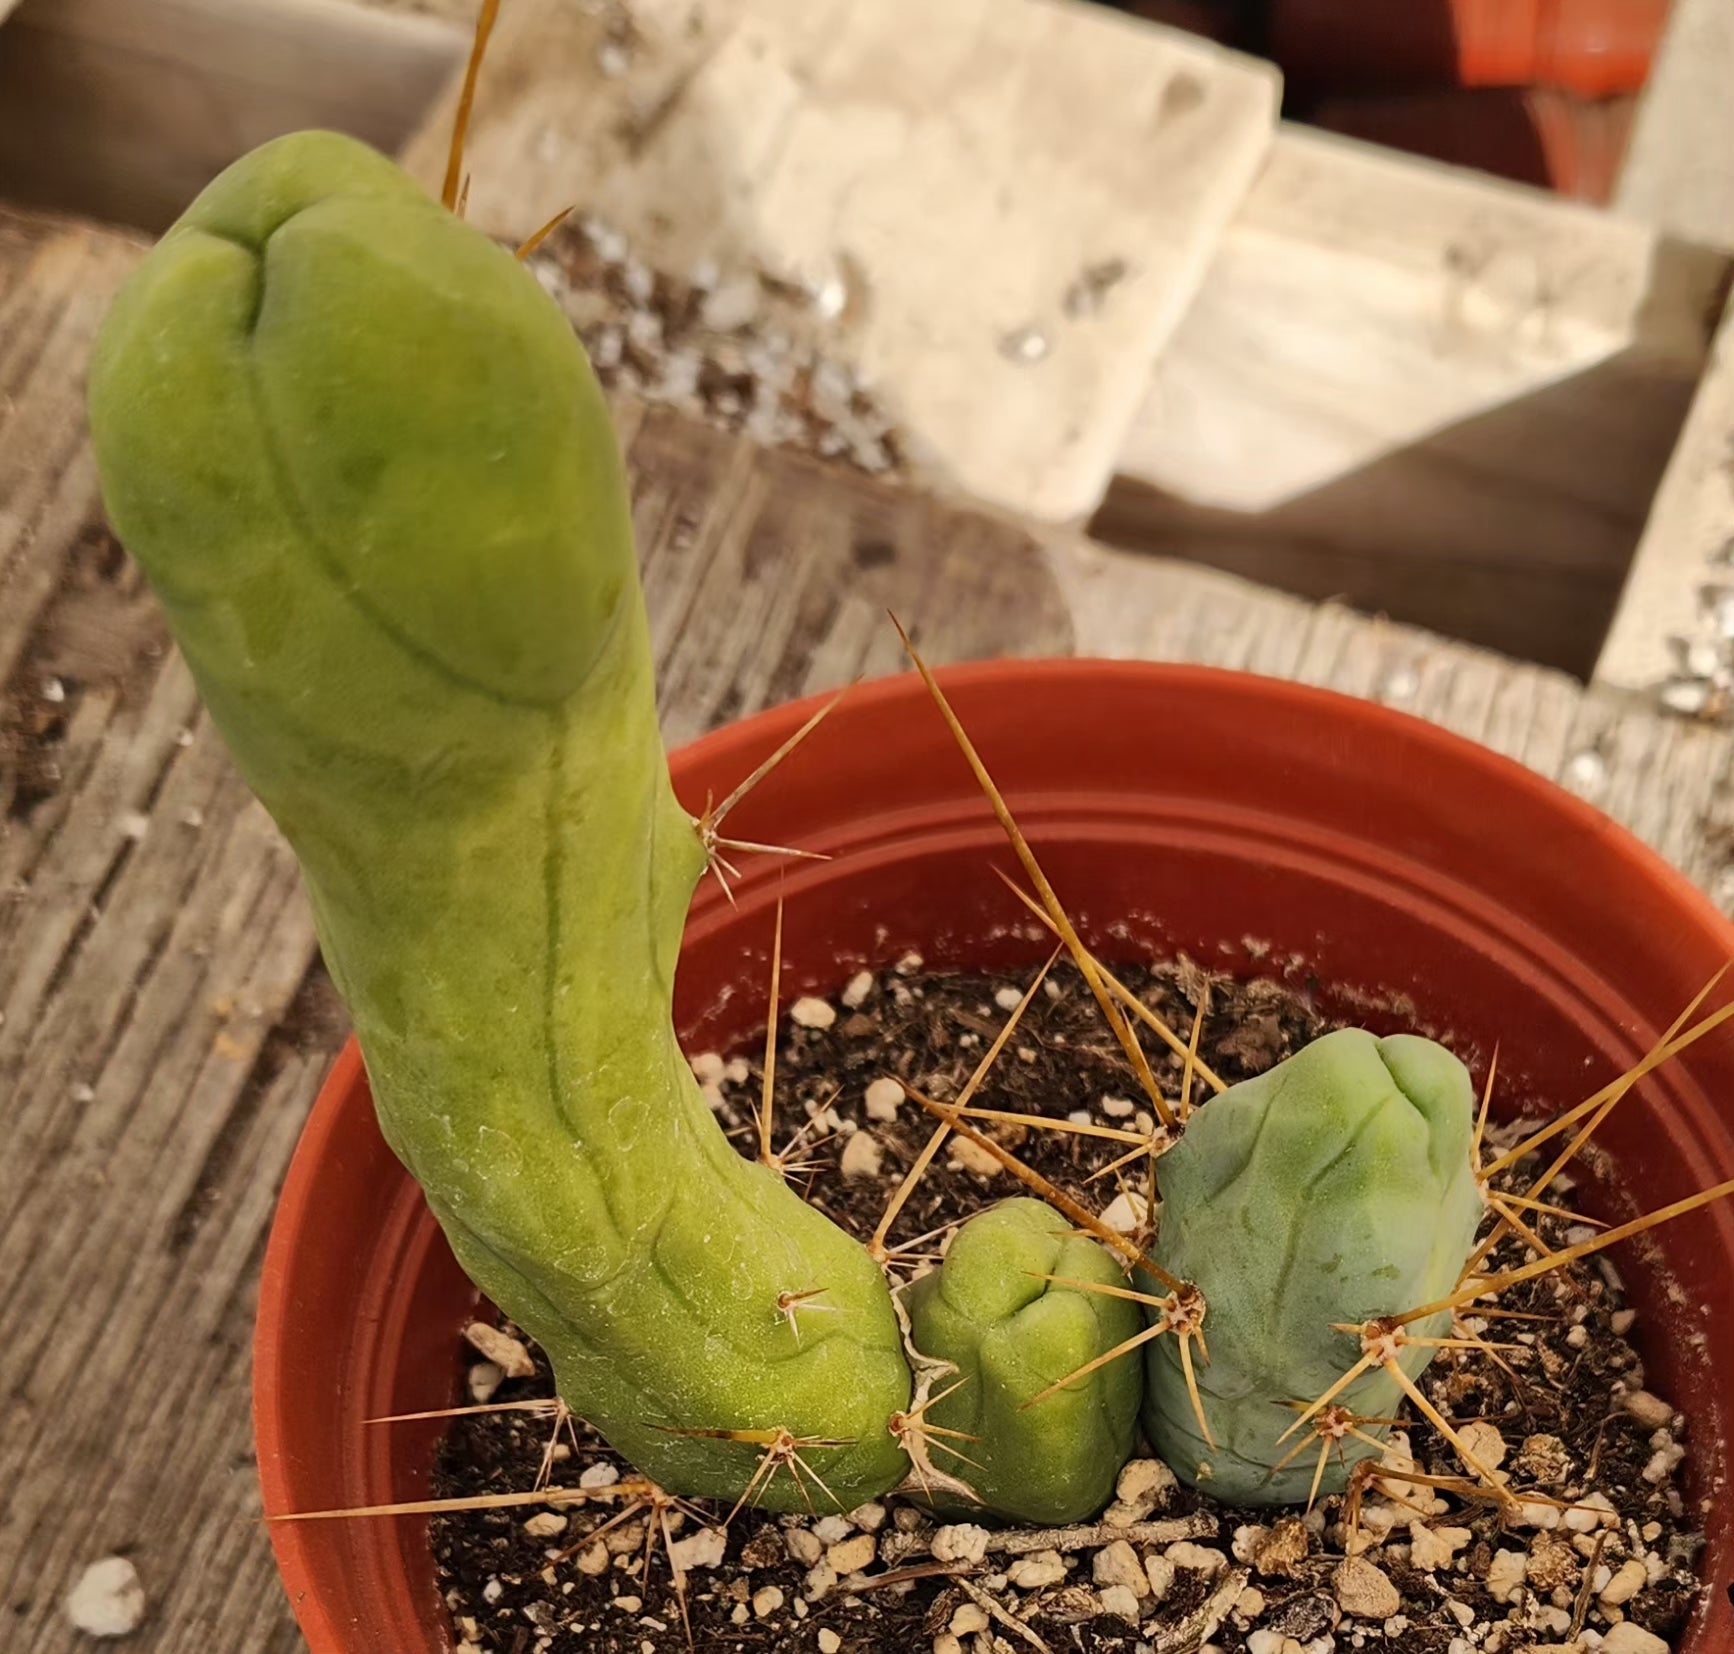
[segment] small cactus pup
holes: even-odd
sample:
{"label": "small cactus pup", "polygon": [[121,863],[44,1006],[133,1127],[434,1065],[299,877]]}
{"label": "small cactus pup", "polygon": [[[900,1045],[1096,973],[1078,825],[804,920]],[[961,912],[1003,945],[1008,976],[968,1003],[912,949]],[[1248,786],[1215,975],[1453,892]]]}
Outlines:
{"label": "small cactus pup", "polygon": [[1123,1288],[1122,1266],[1101,1244],[1072,1230],[1067,1220],[1042,1201],[1015,1197],[972,1218],[958,1230],[940,1267],[912,1282],[905,1297],[915,1346],[924,1355],[952,1363],[958,1375],[938,1380],[924,1418],[940,1445],[958,1441],[956,1470],[990,1511],[1041,1525],[1078,1521],[1103,1507],[1132,1448],[1143,1379],[1136,1359],[1103,1360],[1137,1337],[1143,1321],[1135,1302],[1087,1287]]}
{"label": "small cactus pup", "polygon": [[[1319,1483],[1314,1482],[1324,1452],[1296,1451],[1300,1409],[1332,1390],[1355,1359],[1356,1338],[1340,1330],[1443,1300],[1457,1287],[1484,1209],[1474,1162],[1475,1100],[1468,1072],[1454,1055],[1430,1039],[1346,1029],[1325,1035],[1267,1072],[1226,1090],[1192,1115],[1184,1137],[1160,1160],[1163,1206],[1153,1261],[1203,1292],[1208,1358],[1195,1373],[1213,1444],[1200,1431],[1175,1338],[1156,1339],[1146,1357],[1145,1431],[1176,1473],[1230,1504],[1281,1504],[1305,1502],[1318,1485],[1338,1491],[1354,1463],[1376,1452],[1385,1427],[1369,1421],[1342,1439]],[[1331,1398],[1355,1420],[1389,1419],[1403,1402],[1405,1391],[1393,1373],[1375,1367]],[[1434,1353],[1422,1340],[1449,1328],[1449,1310],[1411,1327],[1399,1360],[1411,1380]]]}
{"label": "small cactus pup", "polygon": [[[299,855],[328,965],[354,1017],[385,1136],[422,1186],[464,1269],[550,1356],[561,1396],[641,1470],[677,1494],[757,1498],[769,1508],[850,1507],[893,1487],[909,1467],[887,1424],[908,1403],[911,1379],[887,1285],[866,1251],[788,1190],[776,1169],[738,1157],[712,1116],[672,1033],[670,995],[685,913],[708,856],[700,830],[674,798],[656,719],[651,660],[621,464],[602,395],[568,324],[529,272],[367,147],[335,135],[306,132],[261,147],[214,181],[142,264],[108,317],[90,375],[90,415],[107,510],[152,583],[233,758]],[[797,1299],[826,1313],[785,1314]]]}

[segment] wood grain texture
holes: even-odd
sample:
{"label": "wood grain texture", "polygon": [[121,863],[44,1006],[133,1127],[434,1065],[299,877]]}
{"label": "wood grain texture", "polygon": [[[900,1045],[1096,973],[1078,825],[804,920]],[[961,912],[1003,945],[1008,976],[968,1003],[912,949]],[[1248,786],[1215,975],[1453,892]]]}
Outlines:
{"label": "wood grain texture", "polygon": [[99,525],[93,468],[83,432],[83,368],[97,320],[139,248],[119,235],[0,215],[0,822],[0,1097],[10,1152],[0,1165],[0,1396],[0,1477],[0,1644],[9,1650],[75,1647],[58,1602],[83,1563],[116,1548],[132,1551],[149,1579],[155,1647],[297,1648],[257,1527],[247,1408],[250,1332],[259,1256],[277,1181],[338,1029],[309,970],[313,940],[291,856],[224,760],[153,607]]}
{"label": "wood grain texture", "polygon": [[[102,530],[82,424],[81,366],[101,309],[138,249],[114,234],[0,213],[0,858],[0,1398],[0,1646],[9,1654],[87,1654],[59,1603],[82,1564],[119,1548],[140,1567],[152,1615],[130,1648],[287,1654],[299,1647],[260,1528],[250,1447],[248,1350],[259,1260],[273,1202],[297,1132],[341,1032],[288,852],[232,772],[136,573]],[[1578,785],[1734,904],[1726,857],[1734,820],[1729,737],[1633,712],[1554,673],[1246,585],[1233,577],[1115,551],[871,482],[664,416],[621,407],[668,731],[673,741],[790,695],[899,667],[884,608],[911,621],[934,659],[1075,651],[1202,661],[1299,678],[1408,706]]]}
{"label": "wood grain texture", "polygon": [[1724,255],[1672,244],[1648,227],[1484,177],[1284,125],[1255,186],[1222,240],[1202,290],[1162,358],[1120,461],[1125,483],[1094,526],[1105,537],[1197,558],[1314,597],[1336,596],[1527,658],[1588,674],[1707,351],[1712,318],[1730,272]]}
{"label": "wood grain texture", "polygon": [[[608,220],[652,265],[683,274],[704,257],[844,294],[835,352],[854,363],[938,479],[971,496],[1052,521],[1082,516],[1098,502],[1157,355],[1195,291],[1218,234],[1253,175],[1274,121],[1277,85],[1271,66],[1078,0],[635,0],[629,11],[561,0],[526,0],[508,11],[495,39],[469,148],[471,217],[494,233],[520,240],[568,202]],[[449,98],[407,154],[424,181],[437,185],[446,163]],[[1088,315],[1068,315],[1067,296],[1091,272],[1111,272]],[[1007,343],[1021,334],[1044,340],[1042,353],[1024,359]]]}

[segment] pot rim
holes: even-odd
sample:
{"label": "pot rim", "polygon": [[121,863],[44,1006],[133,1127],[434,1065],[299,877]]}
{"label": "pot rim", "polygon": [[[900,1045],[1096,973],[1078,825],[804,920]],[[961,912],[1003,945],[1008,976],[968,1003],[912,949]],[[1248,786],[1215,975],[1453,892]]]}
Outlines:
{"label": "pot rim", "polygon": [[[1081,685],[1097,697],[1111,698],[1116,687],[1135,682],[1241,697],[1258,706],[1319,714],[1406,735],[1479,772],[1498,790],[1514,789],[1603,842],[1646,879],[1676,921],[1692,924],[1727,957],[1734,960],[1734,924],[1677,868],[1602,811],[1520,762],[1410,713],[1315,686],[1235,670],[1161,662],[1058,657],[980,662],[939,668],[936,675],[949,694],[997,690],[1035,679]],[[276,1358],[291,1310],[291,1261],[317,1224],[322,1163],[341,1117],[343,1098],[365,1071],[353,1033],[335,1059],[301,1135],[282,1188],[263,1261],[254,1347],[254,1428],[264,1513],[268,1517],[289,1513],[284,1395]],[[835,696],[821,693],[768,709],[704,735],[669,755],[676,789],[698,765],[771,750]],[[313,1641],[316,1623],[330,1648],[349,1647],[319,1601],[305,1542],[306,1524],[277,1522],[270,1530],[279,1570],[304,1633]],[[926,704],[926,693],[915,673],[903,673],[854,687],[848,701],[864,710],[913,699]]]}

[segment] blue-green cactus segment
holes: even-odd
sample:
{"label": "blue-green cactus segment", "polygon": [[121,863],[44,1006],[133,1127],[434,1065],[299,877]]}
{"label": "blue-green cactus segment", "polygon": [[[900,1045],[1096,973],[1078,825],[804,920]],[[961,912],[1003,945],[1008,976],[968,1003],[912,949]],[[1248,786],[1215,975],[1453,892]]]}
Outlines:
{"label": "blue-green cactus segment", "polygon": [[[963,1382],[947,1398],[928,1410],[928,1422],[978,1438],[955,1443],[975,1464],[956,1463],[940,1452],[934,1462],[968,1480],[992,1512],[1029,1523],[1063,1523],[1085,1518],[1106,1503],[1133,1443],[1143,1377],[1137,1353],[1130,1353],[1026,1408],[1035,1396],[1138,1334],[1143,1320],[1135,1302],[1051,1283],[1044,1275],[1123,1288],[1126,1276],[1112,1255],[1044,1203],[1019,1197],[979,1214],[959,1229],[940,1268],[913,1283],[906,1294],[914,1341],[919,1352],[954,1363]],[[958,1381],[941,1379],[934,1386],[936,1395]]]}
{"label": "blue-green cactus segment", "polygon": [[[1471,1159],[1476,1104],[1469,1075],[1458,1058],[1430,1039],[1344,1030],[1327,1035],[1259,1077],[1226,1090],[1195,1114],[1182,1141],[1159,1162],[1163,1202],[1154,1262],[1203,1290],[1209,1362],[1196,1367],[1214,1450],[1200,1433],[1173,1338],[1155,1339],[1146,1358],[1145,1430],[1177,1474],[1231,1503],[1279,1504],[1305,1501],[1318,1461],[1310,1448],[1279,1472],[1275,1467],[1306,1433],[1280,1441],[1298,1417],[1291,1403],[1317,1399],[1361,1356],[1359,1340],[1331,1328],[1407,1311],[1449,1295],[1467,1259],[1484,1208]],[[1392,1376],[1375,1370],[1337,1398],[1358,1416],[1390,1418],[1404,1398]],[[1411,1345],[1402,1361],[1411,1378],[1421,1372],[1431,1351]],[[1334,1452],[1325,1487],[1340,1488],[1347,1474]],[[1343,1444],[1350,1466],[1373,1449],[1351,1438]],[[1439,1328],[1423,1322],[1411,1330],[1423,1337]]]}
{"label": "blue-green cactus segment", "polygon": [[[890,1489],[908,1466],[888,1427],[912,1383],[886,1282],[862,1248],[726,1142],[682,1057],[671,1027],[671,988],[685,913],[706,858],[693,823],[675,800],[657,726],[650,651],[621,464],[603,397],[565,319],[523,267],[364,145],[314,132],[268,144],[217,178],[142,264],[108,317],[91,373],[90,412],[106,504],[124,542],[145,568],[236,762],[298,852],[327,960],[355,1019],[385,1135],[419,1181],[466,1271],[549,1352],[561,1395],[643,1471],[678,1493],[737,1498],[761,1462],[756,1446],[681,1432],[785,1429],[807,1441],[801,1456],[845,1508]],[[802,1509],[808,1497],[785,1469],[759,1490],[767,1507]],[[777,1306],[782,1293],[814,1294],[827,1311],[792,1322]]]}

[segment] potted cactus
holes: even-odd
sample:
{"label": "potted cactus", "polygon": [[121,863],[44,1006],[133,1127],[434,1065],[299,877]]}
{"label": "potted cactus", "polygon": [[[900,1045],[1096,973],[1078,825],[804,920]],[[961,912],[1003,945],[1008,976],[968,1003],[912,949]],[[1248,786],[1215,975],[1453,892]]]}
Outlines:
{"label": "potted cactus", "polygon": [[[920,676],[852,696],[767,795],[735,796],[816,726],[808,709],[729,733],[676,763],[682,805],[660,742],[624,482],[604,403],[569,327],[520,264],[359,144],[306,133],[256,151],[214,183],[145,262],[109,318],[91,375],[91,418],[108,511],[155,588],[235,760],[296,849],[366,1066],[342,1068],[299,1157],[268,1268],[261,1333],[260,1458],[274,1515],[400,1500],[426,1466],[413,1438],[357,1434],[369,1415],[451,1401],[453,1306],[469,1303],[418,1201],[469,1281],[544,1351],[561,1399],[663,1495],[768,1511],[846,1513],[899,1491],[938,1514],[1064,1526],[1095,1517],[1142,1439],[1201,1498],[1281,1510],[1405,1473],[1385,1451],[1401,1408],[1432,1423],[1460,1460],[1451,1489],[1501,1512],[1539,1498],[1482,1457],[1419,1383],[1461,1311],[1640,1233],[1645,1217],[1500,1270],[1487,1235],[1523,1235],[1552,1178],[1501,1204],[1469,1068],[1437,1039],[1345,1025],[1249,1081],[1226,1087],[1114,977],[1107,956],[1273,934],[1330,984],[1398,983],[1467,1050],[1504,1023],[1536,1096],[1569,1101],[1585,1059],[1617,1076],[1571,1116],[1596,1122],[1662,1064],[1649,1129],[1616,1135],[1682,1228],[1667,1260],[1694,1284],[1723,1293],[1734,1240],[1709,1203],[1734,1188],[1729,1125],[1701,1089],[1734,1076],[1706,1042],[1725,1010],[1665,1026],[1731,947],[1728,928],[1650,856],[1532,778],[1409,721],[1280,686],[1210,674],[1063,664]],[[1161,1222],[1132,1237],[1050,1180],[957,1224],[944,1259],[913,1273],[803,1201],[763,1117],[755,1154],[727,1141],[676,1036],[739,1041],[747,966],[775,906],[775,960],[830,988],[863,959],[918,943],[934,960],[1000,967],[1044,953],[1050,928],[1144,1091]],[[356,1523],[279,1537],[296,1608],[319,1654],[442,1644],[422,1531]],[[1137,776],[1087,716],[1106,707],[1118,729],[1163,706],[1187,732]],[[773,836],[817,859],[693,900],[709,866]],[[1730,1406],[1681,1346],[1653,1357],[1711,1443]],[[965,1093],[925,1104],[935,1133],[1012,1160]],[[1034,915],[987,876],[986,846],[1004,829]],[[345,1323],[335,1385],[307,1362],[311,1327]],[[1155,1076],[1143,1043],[1157,1036],[1183,1064],[1178,1096]],[[1711,1513],[1709,1571],[1727,1579],[1731,1537]],[[1699,1614],[1696,1649],[1727,1631],[1715,1594]],[[1011,1040],[1033,984],[988,1054]],[[1728,1357],[1725,1320],[1701,1332]]]}

